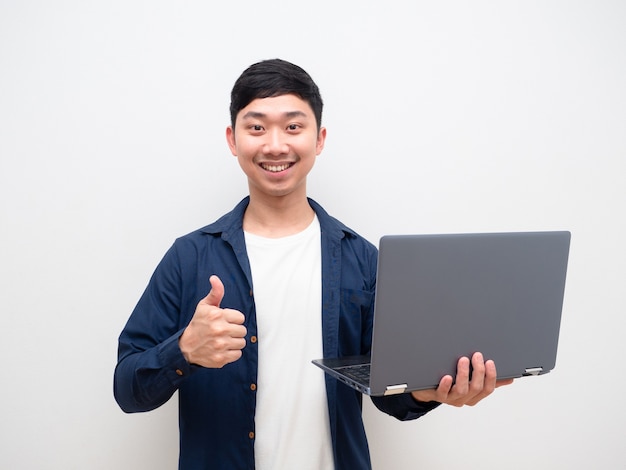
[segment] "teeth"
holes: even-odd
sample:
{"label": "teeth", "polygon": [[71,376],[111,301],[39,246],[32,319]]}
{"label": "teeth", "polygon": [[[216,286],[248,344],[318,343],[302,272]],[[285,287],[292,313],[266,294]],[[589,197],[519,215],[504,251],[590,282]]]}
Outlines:
{"label": "teeth", "polygon": [[289,168],[289,164],[277,165],[262,164],[262,167],[266,170],[272,172],[278,172],[283,171]]}

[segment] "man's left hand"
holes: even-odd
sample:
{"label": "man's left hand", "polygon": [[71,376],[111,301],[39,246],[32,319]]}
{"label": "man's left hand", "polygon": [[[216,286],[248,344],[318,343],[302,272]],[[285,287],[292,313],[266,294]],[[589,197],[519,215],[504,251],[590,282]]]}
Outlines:
{"label": "man's left hand", "polygon": [[456,381],[449,375],[444,376],[441,380],[437,389],[421,390],[412,392],[413,398],[421,402],[436,401],[458,407],[466,405],[473,406],[492,393],[498,387],[513,383],[513,379],[507,379],[497,380],[496,366],[493,360],[484,361],[483,355],[479,352],[475,352],[471,360],[472,372],[470,381],[470,359],[465,356],[458,360],[457,368]]}

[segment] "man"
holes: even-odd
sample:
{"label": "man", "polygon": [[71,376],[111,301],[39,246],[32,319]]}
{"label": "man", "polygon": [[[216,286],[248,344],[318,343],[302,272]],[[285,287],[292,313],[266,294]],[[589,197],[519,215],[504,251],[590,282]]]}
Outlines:
{"label": "man", "polygon": [[[248,179],[249,195],[227,214],[214,223],[177,240],[164,257],[119,338],[119,358],[115,373],[115,397],[125,412],[147,411],[158,407],[179,390],[180,448],[179,469],[365,469],[371,467],[361,415],[362,395],[331,378],[309,363],[313,357],[361,355],[370,351],[377,254],[375,247],[325,212],[317,203],[307,197],[306,178],[324,147],[327,130],[321,125],[322,100],[316,84],[302,68],[281,60],[268,60],[250,66],[237,80],[231,94],[231,124],[226,131],[228,145]],[[496,366],[478,353],[471,359],[473,371],[469,381],[470,358],[460,359],[456,378],[445,376],[437,389],[372,399],[379,409],[401,420],[416,419],[444,402],[456,406],[476,404],[504,382],[496,382]]]}

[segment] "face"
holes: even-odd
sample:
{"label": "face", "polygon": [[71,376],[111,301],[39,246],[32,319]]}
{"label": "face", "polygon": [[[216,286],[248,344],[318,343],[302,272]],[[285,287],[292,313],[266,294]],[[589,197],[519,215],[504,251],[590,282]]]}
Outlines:
{"label": "face", "polygon": [[230,125],[226,132],[229,148],[238,161],[242,169],[247,176],[251,198],[306,197],[306,178],[313,166],[316,158],[323,149],[326,133],[324,128],[318,129],[314,114],[309,104],[295,95],[289,94],[279,96],[254,100],[237,114],[234,130]]}

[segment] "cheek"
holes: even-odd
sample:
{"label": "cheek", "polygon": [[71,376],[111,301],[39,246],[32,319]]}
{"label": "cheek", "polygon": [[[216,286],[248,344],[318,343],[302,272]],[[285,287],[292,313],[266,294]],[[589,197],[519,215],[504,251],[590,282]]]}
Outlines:
{"label": "cheek", "polygon": [[236,157],[240,166],[244,171],[251,166],[256,165],[251,157],[247,157],[245,153],[243,153],[240,148],[240,151]]}
{"label": "cheek", "polygon": [[238,139],[234,145],[235,146],[231,146],[231,152],[236,156],[241,159],[246,159],[250,158],[255,154],[255,150],[253,146],[247,139]]}

